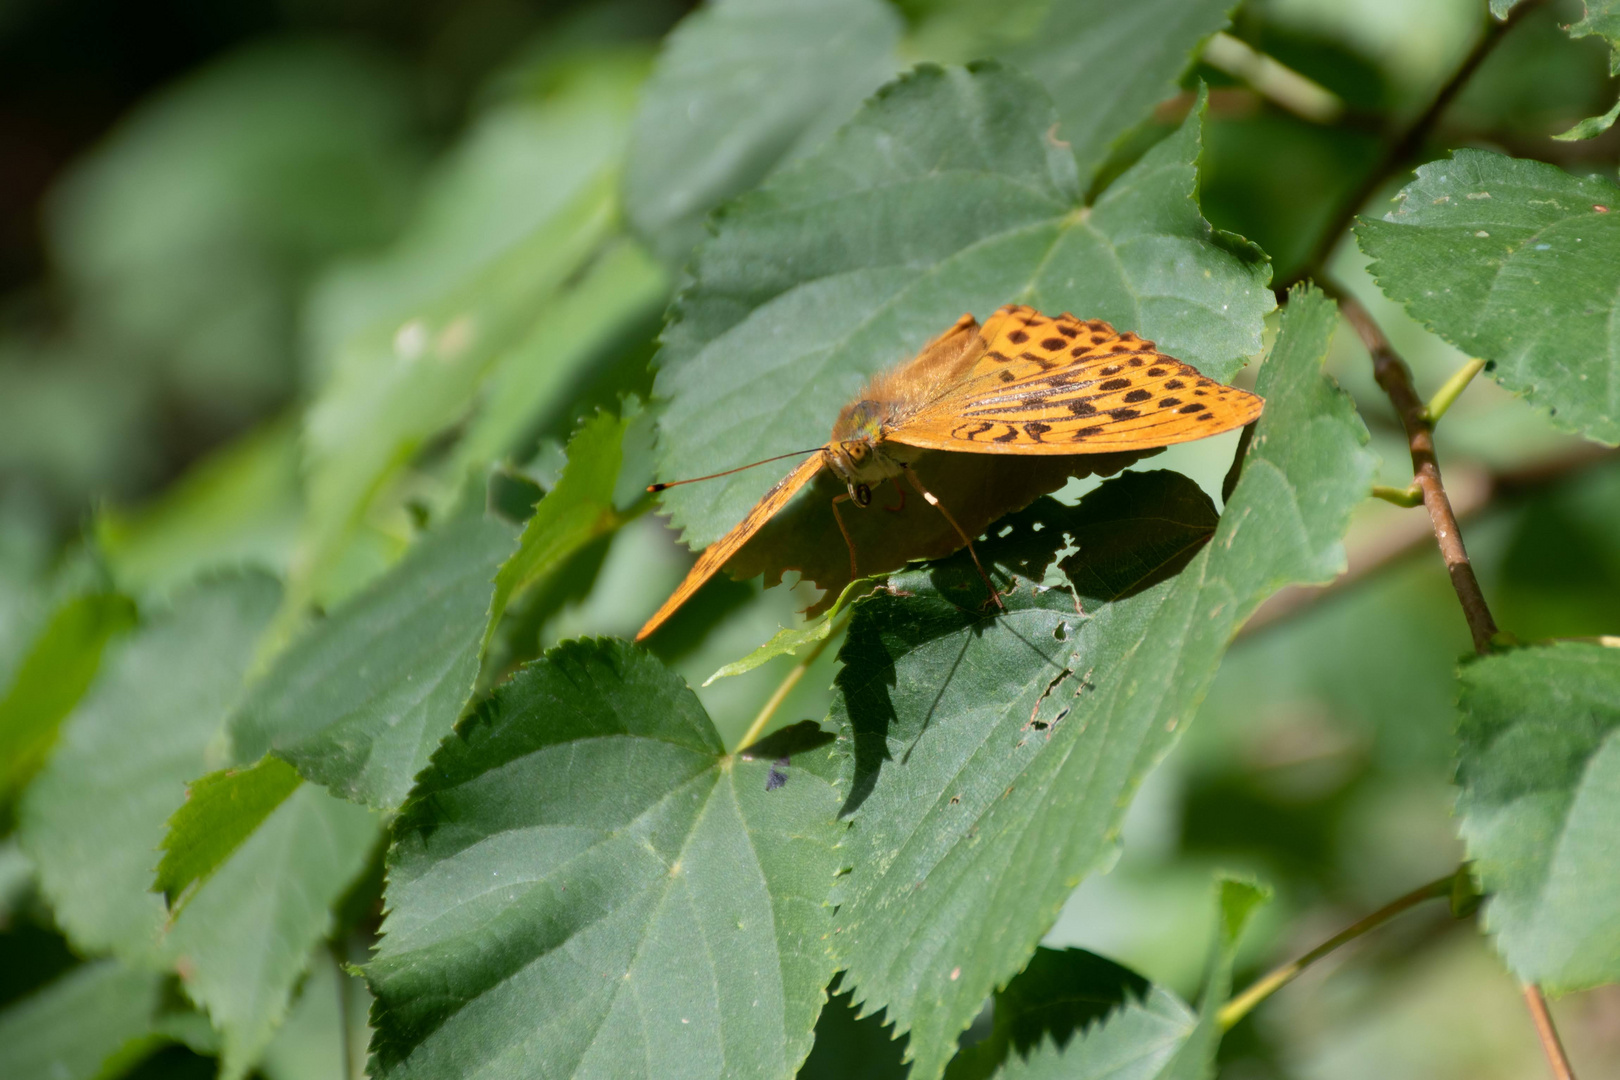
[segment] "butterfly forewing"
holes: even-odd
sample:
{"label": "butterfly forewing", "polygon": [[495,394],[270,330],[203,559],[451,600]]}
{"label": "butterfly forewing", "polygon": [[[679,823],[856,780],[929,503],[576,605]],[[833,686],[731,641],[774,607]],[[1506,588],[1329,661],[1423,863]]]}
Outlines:
{"label": "butterfly forewing", "polygon": [[723,566],[733,555],[803,487],[813,479],[823,466],[823,454],[819,451],[812,454],[766,494],[732,530],[705,550],[676,590],[638,632],[636,641],[646,638]]}
{"label": "butterfly forewing", "polygon": [[1263,403],[1258,396],[1210,380],[1188,365],[1158,352],[1151,343],[1099,320],[1083,321],[1068,314],[1050,318],[1021,305],[1001,308],[984,326],[985,350],[966,377],[885,433],[886,440],[923,448],[977,452],[1036,454],[1079,454],[1155,448],[1205,437],[1242,426],[1258,418]]}

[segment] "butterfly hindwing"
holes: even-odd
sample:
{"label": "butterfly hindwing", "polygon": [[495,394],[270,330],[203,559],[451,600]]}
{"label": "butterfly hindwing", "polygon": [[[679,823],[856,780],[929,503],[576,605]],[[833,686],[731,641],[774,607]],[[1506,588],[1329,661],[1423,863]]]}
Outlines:
{"label": "butterfly hindwing", "polygon": [[982,331],[987,347],[965,379],[885,433],[886,440],[924,448],[992,453],[1075,454],[1149,449],[1201,438],[1243,426],[1258,417],[1263,403],[1258,396],[1210,380],[1192,367],[1157,351],[1153,343],[1097,320],[1082,321],[1069,314],[1050,318],[1027,307],[1008,305],[989,318]]}
{"label": "butterfly hindwing", "polygon": [[813,479],[823,466],[823,453],[818,451],[799,464],[791,473],[771,489],[729,533],[706,548],[681,584],[637,633],[636,640],[641,641],[652,633],[711,577],[768,521],[789,502],[798,491]]}

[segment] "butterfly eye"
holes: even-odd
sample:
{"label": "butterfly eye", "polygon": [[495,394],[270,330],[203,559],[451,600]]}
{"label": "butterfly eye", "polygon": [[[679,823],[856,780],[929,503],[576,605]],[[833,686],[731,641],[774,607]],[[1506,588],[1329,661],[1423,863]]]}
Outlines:
{"label": "butterfly eye", "polygon": [[867,484],[861,483],[855,486],[853,493],[853,497],[855,502],[858,506],[863,508],[869,506],[872,500],[872,494],[870,488]]}

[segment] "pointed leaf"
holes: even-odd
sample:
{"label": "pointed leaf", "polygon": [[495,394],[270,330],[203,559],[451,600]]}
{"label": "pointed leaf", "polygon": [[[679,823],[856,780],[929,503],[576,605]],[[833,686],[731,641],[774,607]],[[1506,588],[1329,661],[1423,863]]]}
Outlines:
{"label": "pointed leaf", "polygon": [[251,768],[224,770],[200,778],[189,785],[185,804],[170,818],[153,889],[164,894],[172,913],[182,907],[188,891],[211,875],[302,782],[296,770],[281,759],[267,758]]}
{"label": "pointed leaf", "polygon": [[837,867],[834,791],[817,770],[826,750],[794,756],[785,784],[767,784],[772,762],[731,759],[693,693],[646,654],[623,643],[601,640],[565,643],[519,672],[441,748],[395,824],[384,936],[367,974],[376,995],[373,1074],[382,1077],[460,1077],[475,1075],[673,1077],[790,1077],[804,1058],[831,967],[822,940],[829,926],[824,901]]}

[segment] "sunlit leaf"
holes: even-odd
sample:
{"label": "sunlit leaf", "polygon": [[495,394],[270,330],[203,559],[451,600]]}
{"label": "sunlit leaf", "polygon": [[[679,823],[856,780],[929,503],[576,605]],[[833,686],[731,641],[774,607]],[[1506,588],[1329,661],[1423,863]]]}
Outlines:
{"label": "sunlit leaf", "polygon": [[1361,219],[1356,230],[1361,247],[1375,260],[1369,269],[1387,295],[1405,304],[1410,313],[1461,350],[1489,361],[1487,370],[1500,383],[1548,411],[1557,425],[1611,445],[1620,443],[1620,355],[1613,332],[1620,292],[1620,187],[1599,176],[1575,177],[1552,165],[1475,150],[1458,150],[1451,158],[1420,167],[1417,180],[1402,190],[1397,208],[1381,220]]}

